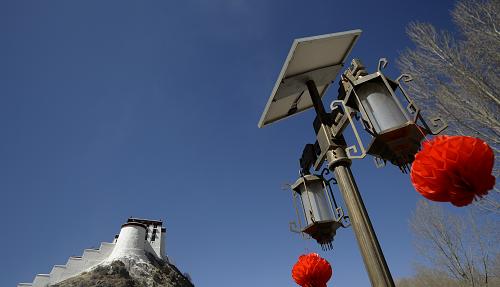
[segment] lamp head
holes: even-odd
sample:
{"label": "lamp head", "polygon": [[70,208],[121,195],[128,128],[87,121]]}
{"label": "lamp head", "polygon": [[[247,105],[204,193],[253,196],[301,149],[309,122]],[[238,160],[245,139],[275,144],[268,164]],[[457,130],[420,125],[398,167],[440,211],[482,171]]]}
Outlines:
{"label": "lamp head", "polygon": [[323,249],[332,249],[332,242],[338,228],[342,226],[341,218],[335,216],[336,212],[333,207],[331,196],[328,192],[325,180],[317,175],[308,174],[300,176],[296,182],[291,187],[295,195],[299,196],[302,208],[306,226],[299,231],[307,234],[316,240],[321,245]]}
{"label": "lamp head", "polygon": [[396,95],[399,89],[404,92],[398,83],[384,76],[384,74],[379,70],[369,75],[359,59],[354,59],[349,67],[343,74],[340,82],[339,99],[343,100],[349,108],[360,114],[361,121],[365,130],[372,135],[371,143],[367,149],[367,153],[388,161],[404,169],[413,161],[415,153],[419,150],[421,140],[425,137],[425,133],[416,123],[414,117],[408,113],[410,107],[414,107],[413,102],[405,110]]}

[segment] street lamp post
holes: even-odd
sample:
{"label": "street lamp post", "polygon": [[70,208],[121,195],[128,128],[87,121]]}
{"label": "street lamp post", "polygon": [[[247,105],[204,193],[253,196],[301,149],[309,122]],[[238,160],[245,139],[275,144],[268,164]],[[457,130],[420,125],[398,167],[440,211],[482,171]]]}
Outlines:
{"label": "street lamp post", "polygon": [[[331,112],[326,112],[321,99],[330,85],[336,78],[346,59],[360,35],[360,29],[344,32],[300,39],[294,41],[259,123],[259,128],[314,107],[316,117],[313,124],[316,135],[316,142],[305,146],[300,162],[301,174],[296,183],[292,185],[293,197],[300,199],[306,226],[297,231],[312,237],[324,248],[331,249],[333,239],[339,227],[347,227],[346,218],[353,227],[361,254],[372,285],[381,287],[394,286],[393,280],[356,183],[350,169],[351,159],[363,158],[368,154],[373,155],[378,163],[391,162],[405,173],[426,134],[437,134],[447,126],[440,118],[432,119],[433,130],[423,119],[418,108],[400,85],[400,80],[408,81],[412,78],[403,74],[395,81],[386,78],[381,71],[387,64],[386,59],[381,59],[376,72],[369,75],[359,60],[354,59],[349,68],[341,75],[338,99],[331,103]],[[328,169],[333,172],[348,211],[348,216],[344,216],[342,209],[338,207],[332,192],[328,193],[324,177],[309,174],[312,167],[317,172],[326,160]],[[357,131],[353,118],[359,118],[364,129],[373,138],[366,149]],[[342,133],[347,126],[351,126],[358,145],[348,146]],[[401,93],[407,103],[405,108],[397,98],[397,93]]]}
{"label": "street lamp post", "polygon": [[[355,234],[362,257],[371,282],[372,286],[395,286],[389,269],[367,212],[350,168],[351,162],[345,151],[347,147],[343,134],[340,134],[332,138],[332,142],[326,153],[326,157],[329,169],[334,172],[336,180],[348,211],[349,219],[354,230]],[[326,113],[313,81],[308,81],[306,84],[314,104],[314,107],[320,121],[325,120],[327,114]]]}

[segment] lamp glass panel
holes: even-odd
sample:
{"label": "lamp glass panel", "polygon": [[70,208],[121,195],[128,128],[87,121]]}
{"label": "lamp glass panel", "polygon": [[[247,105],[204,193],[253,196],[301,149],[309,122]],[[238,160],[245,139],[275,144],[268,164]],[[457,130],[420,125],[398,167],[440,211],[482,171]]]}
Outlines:
{"label": "lamp glass panel", "polygon": [[405,123],[409,120],[404,112],[403,112],[394,98],[383,83],[377,82],[368,82],[363,84],[355,90],[367,114],[377,133],[381,133],[387,130],[401,125]]}
{"label": "lamp glass panel", "polygon": [[326,195],[322,181],[307,181],[304,183],[308,185],[306,190],[304,184],[301,187],[301,200],[304,208],[307,225],[313,224],[313,216],[315,221],[334,220],[334,218],[331,206],[329,199]]}

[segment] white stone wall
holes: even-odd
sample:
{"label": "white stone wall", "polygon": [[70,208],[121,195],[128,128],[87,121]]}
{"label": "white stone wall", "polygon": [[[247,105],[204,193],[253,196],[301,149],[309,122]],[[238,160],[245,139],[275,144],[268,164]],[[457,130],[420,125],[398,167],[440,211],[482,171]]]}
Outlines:
{"label": "white stone wall", "polygon": [[[161,233],[162,224],[152,225],[146,225],[139,223],[131,222],[123,225],[117,238],[112,243],[102,242],[99,249],[85,249],[81,257],[70,257],[65,265],[55,265],[49,274],[37,274],[32,283],[19,283],[17,287],[45,287],[60,282],[77,275],[94,267],[102,263],[110,262],[121,257],[133,256],[138,257],[146,261],[148,260],[146,256],[145,252],[149,252],[155,255],[160,259],[168,259],[165,255],[165,233]],[[154,241],[152,235],[156,233]],[[148,234],[146,240],[146,229]],[[152,231],[156,229],[156,232]]]}
{"label": "white stone wall", "polygon": [[162,235],[161,231],[162,227],[161,225],[148,225],[148,229],[147,244],[149,245],[147,248],[149,252],[155,255],[159,258],[163,258],[162,247],[161,249],[162,241]]}
{"label": "white stone wall", "polygon": [[141,224],[135,223],[127,223],[122,226],[121,230],[113,251],[106,261],[112,261],[123,257],[130,256],[135,256],[147,261],[147,258],[145,254],[146,240],[145,241],[146,231],[146,227]]}

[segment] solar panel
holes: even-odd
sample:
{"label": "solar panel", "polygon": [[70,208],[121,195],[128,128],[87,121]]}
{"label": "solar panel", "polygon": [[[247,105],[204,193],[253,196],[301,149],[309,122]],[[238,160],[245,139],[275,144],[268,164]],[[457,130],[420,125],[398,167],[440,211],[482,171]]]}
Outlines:
{"label": "solar panel", "polygon": [[294,40],[291,48],[258,124],[259,128],[301,112],[313,106],[312,101],[305,83],[310,80],[314,80],[319,94],[322,98],[330,84],[334,81],[343,64],[353,47],[361,33],[361,29],[342,32],[298,39]]}

